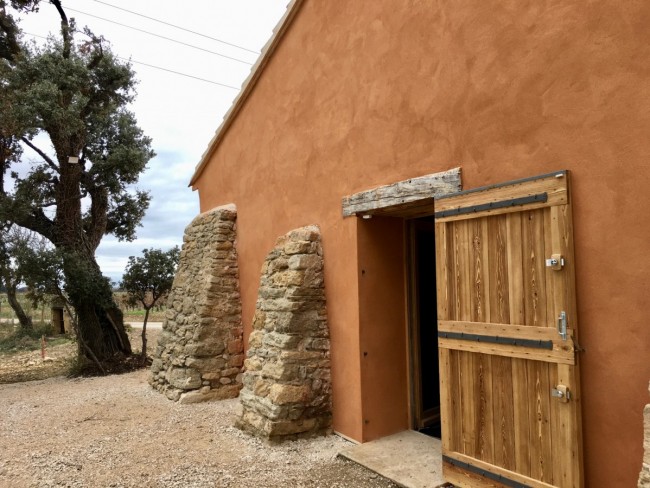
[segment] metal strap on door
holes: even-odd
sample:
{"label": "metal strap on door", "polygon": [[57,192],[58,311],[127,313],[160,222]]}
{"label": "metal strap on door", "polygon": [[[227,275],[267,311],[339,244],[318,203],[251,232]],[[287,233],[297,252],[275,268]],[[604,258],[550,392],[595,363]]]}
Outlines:
{"label": "metal strap on door", "polygon": [[469,341],[486,343],[501,344],[533,348],[552,350],[553,348],[553,342],[550,340],[541,340],[514,338],[508,337],[494,336],[464,333],[460,332],[445,332],[441,331],[437,334],[440,338],[464,340]]}

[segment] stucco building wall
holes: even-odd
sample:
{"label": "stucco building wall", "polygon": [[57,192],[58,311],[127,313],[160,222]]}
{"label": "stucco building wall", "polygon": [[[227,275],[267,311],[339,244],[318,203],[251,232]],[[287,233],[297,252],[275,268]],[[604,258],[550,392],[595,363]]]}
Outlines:
{"label": "stucco building wall", "polygon": [[[648,217],[650,173],[650,64],[650,2],[639,0],[513,2],[468,0],[457,2],[332,2],[306,0],[246,103],[196,183],[203,211],[231,201],[238,205],[240,278],[245,336],[250,332],[261,266],[276,237],[303,225],[316,222],[322,229],[329,325],[331,330],[334,429],[357,440],[368,440],[409,426],[405,412],[385,422],[387,411],[404,412],[407,404],[406,316],[403,262],[402,222],[377,218],[367,222],[341,216],[341,197],[373,187],[461,166],[464,189],[564,169],[572,170],[580,341],[586,351],[581,358],[586,486],[631,486],[637,481],[642,441],[637,419],[646,401],[646,384],[650,374],[647,293],[650,270]],[[397,366],[387,371],[385,360]]]}

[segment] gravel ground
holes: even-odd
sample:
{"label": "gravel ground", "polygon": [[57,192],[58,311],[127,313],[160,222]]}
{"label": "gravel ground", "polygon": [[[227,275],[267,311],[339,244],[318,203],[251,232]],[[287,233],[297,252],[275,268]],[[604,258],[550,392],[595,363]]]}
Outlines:
{"label": "gravel ground", "polygon": [[173,403],[150,388],[146,381],[148,372],[144,370],[120,376],[69,379],[60,377],[22,383],[0,385],[0,487],[237,487],[396,487],[393,483],[357,465],[337,458],[336,454],[350,443],[336,436],[288,442],[278,445],[269,445],[232,427],[238,404],[237,400],[188,405]]}

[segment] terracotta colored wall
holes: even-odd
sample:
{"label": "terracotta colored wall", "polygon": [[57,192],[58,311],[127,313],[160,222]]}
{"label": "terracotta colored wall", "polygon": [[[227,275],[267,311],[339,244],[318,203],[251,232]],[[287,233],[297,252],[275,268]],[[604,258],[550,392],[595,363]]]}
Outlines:
{"label": "terracotta colored wall", "polygon": [[357,222],[339,217],[341,196],[400,180],[462,165],[465,189],[565,168],[572,172],[581,343],[587,351],[582,358],[586,486],[633,486],[641,457],[641,417],[650,370],[650,328],[648,324],[650,169],[650,2],[643,0],[585,2],[577,0],[502,0],[330,2],[307,0],[259,83],[197,184],[203,210],[232,201],[238,205],[240,267],[245,324],[250,327],[262,261],[277,235],[305,224],[318,223],[323,230],[328,308],[332,333],[335,428],[348,436],[363,438],[361,380],[359,318]]}
{"label": "terracotta colored wall", "polygon": [[358,225],[359,303],[360,317],[359,321],[361,356],[362,410],[364,428],[362,440],[367,441],[410,428],[409,421],[409,405],[406,306],[405,265],[404,242],[404,219],[375,217],[369,220],[357,219]]}

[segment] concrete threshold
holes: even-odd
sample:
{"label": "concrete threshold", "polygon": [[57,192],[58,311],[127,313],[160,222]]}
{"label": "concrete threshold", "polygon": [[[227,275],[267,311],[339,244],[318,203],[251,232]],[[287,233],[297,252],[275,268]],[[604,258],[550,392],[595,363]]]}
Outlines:
{"label": "concrete threshold", "polygon": [[349,447],[340,452],[339,456],[355,462],[359,464],[405,488],[435,488],[446,485],[442,475],[442,467],[441,440],[413,431],[405,431],[370,442]]}

